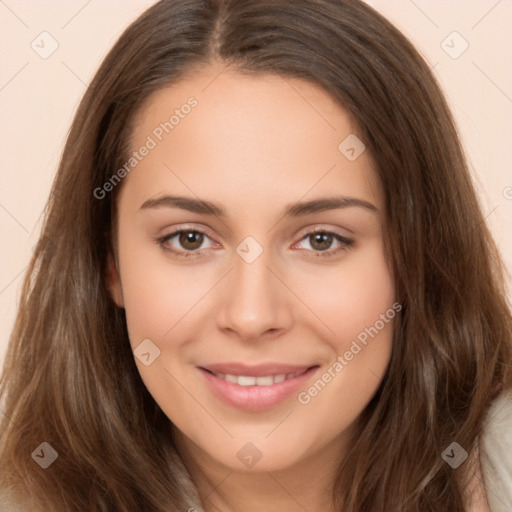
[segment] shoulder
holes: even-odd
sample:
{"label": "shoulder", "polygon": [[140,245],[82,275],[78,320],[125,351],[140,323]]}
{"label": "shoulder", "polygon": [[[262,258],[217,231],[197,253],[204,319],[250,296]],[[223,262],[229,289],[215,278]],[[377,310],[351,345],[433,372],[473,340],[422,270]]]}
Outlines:
{"label": "shoulder", "polygon": [[487,414],[480,442],[480,459],[487,497],[491,512],[512,512],[512,389],[500,394],[493,402]]}

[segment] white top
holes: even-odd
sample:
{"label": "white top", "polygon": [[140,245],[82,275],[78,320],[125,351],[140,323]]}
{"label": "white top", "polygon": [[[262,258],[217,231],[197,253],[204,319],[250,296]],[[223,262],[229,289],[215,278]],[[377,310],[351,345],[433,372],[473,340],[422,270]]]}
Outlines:
{"label": "white top", "polygon": [[480,458],[487,498],[491,512],[512,512],[512,391],[500,395],[492,404],[487,417],[480,443]]}
{"label": "white top", "polygon": [[[512,512],[512,391],[506,393],[502,393],[492,404],[487,415],[480,441],[480,462],[483,475],[487,498],[491,512]],[[196,512],[204,512],[195,488],[186,469],[178,458],[174,461],[181,470],[179,476],[179,483],[190,504],[189,510]],[[7,493],[0,492],[0,512],[29,512],[10,502]]]}

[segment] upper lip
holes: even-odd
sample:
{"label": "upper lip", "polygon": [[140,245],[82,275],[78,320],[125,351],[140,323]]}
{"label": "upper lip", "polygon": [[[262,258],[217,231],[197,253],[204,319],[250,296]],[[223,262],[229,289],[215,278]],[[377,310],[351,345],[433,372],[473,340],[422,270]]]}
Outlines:
{"label": "upper lip", "polygon": [[295,365],[274,363],[270,363],[255,365],[249,365],[233,362],[226,363],[208,364],[199,367],[214,373],[227,374],[239,376],[252,376],[256,377],[263,376],[271,376],[283,374],[295,373],[300,371],[304,371],[316,365]]}

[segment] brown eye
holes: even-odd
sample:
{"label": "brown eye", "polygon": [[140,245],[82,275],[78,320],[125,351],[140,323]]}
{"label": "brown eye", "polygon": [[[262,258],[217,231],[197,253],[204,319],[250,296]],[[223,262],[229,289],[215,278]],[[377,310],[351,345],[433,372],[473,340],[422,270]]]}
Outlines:
{"label": "brown eye", "polygon": [[333,236],[327,233],[314,233],[309,236],[309,241],[312,248],[316,250],[321,251],[328,250],[331,246],[333,242],[334,238]]}
{"label": "brown eye", "polygon": [[[199,230],[187,229],[182,229],[155,240],[159,244],[163,250],[168,251],[177,256],[184,257],[200,256],[202,251],[206,249],[212,248],[212,239],[205,233]],[[207,245],[209,241],[210,246]]]}
{"label": "brown eye", "polygon": [[199,249],[203,243],[204,239],[204,234],[194,231],[182,231],[179,235],[179,243],[181,247],[187,250],[193,251]]}
{"label": "brown eye", "polygon": [[354,245],[354,241],[334,232],[318,230],[309,233],[302,238],[299,243],[299,248],[304,249],[312,256],[319,257],[327,257],[336,256],[344,251],[346,251]]}

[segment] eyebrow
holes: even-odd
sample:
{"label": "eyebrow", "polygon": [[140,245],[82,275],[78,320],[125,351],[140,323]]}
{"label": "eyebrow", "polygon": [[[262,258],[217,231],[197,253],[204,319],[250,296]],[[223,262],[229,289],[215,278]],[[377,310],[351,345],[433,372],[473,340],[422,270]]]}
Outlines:
{"label": "eyebrow", "polygon": [[[320,198],[304,202],[298,202],[287,205],[283,215],[286,217],[298,217],[330,210],[352,207],[359,207],[375,213],[379,211],[377,207],[368,201],[356,198],[344,196],[331,196],[333,197]],[[195,213],[215,216],[225,218],[226,214],[222,207],[210,201],[183,196],[175,196],[165,195],[159,197],[146,200],[140,208],[142,210],[167,207],[170,208],[178,208]]]}

